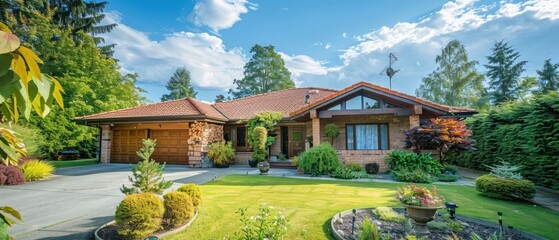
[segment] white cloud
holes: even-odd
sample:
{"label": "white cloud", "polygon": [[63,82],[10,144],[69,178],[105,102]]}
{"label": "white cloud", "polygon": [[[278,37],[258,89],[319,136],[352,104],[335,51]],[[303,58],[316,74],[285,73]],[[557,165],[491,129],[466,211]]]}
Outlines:
{"label": "white cloud", "polygon": [[330,43],[326,43],[325,45],[325,49],[329,49],[331,46],[331,44]]}
{"label": "white cloud", "polygon": [[257,4],[251,3],[247,0],[199,0],[194,7],[193,11],[190,13],[189,18],[198,26],[206,26],[216,33],[220,30],[230,28],[237,22],[241,20],[240,15],[248,13],[249,10],[257,10]]}
{"label": "white cloud", "polygon": [[342,37],[345,38],[347,38],[347,34],[345,31],[343,34],[342,32]]}
{"label": "white cloud", "polygon": [[317,75],[324,75],[328,73],[327,69],[322,65],[322,63],[306,55],[300,55],[290,56],[282,52],[278,52],[284,61],[285,65],[292,74],[293,77],[296,78],[304,74]]}
{"label": "white cloud", "polygon": [[160,41],[151,41],[149,36],[120,22],[118,15],[108,13],[105,22],[110,23],[118,23],[117,27],[110,33],[104,36],[108,44],[116,43],[114,58],[118,59],[125,72],[137,72],[143,81],[165,84],[176,68],[185,66],[191,73],[192,81],[195,86],[208,89],[226,89],[233,86],[233,79],[243,77],[243,68],[246,60],[239,49],[227,49],[220,38],[204,33],[180,32],[169,35]]}

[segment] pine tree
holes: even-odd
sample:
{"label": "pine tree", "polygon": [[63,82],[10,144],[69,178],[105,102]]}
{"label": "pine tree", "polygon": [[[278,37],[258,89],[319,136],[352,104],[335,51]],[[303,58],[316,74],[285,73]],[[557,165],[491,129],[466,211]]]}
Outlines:
{"label": "pine tree", "polygon": [[558,91],[559,89],[559,74],[558,67],[559,69],[559,64],[553,64],[551,63],[551,59],[547,59],[544,64],[542,70],[538,70],[536,71],[539,76],[538,77],[538,91],[542,93],[547,93],[551,91]]}
{"label": "pine tree", "polygon": [[484,76],[477,71],[475,67],[478,63],[477,61],[470,61],[465,48],[458,40],[454,40],[448,43],[446,47],[442,49],[441,54],[436,57],[436,61],[439,65],[436,70],[426,77],[422,79],[422,83],[416,91],[416,95],[422,98],[439,103],[454,106],[481,107],[485,104],[479,101],[484,92],[483,84]]}
{"label": "pine tree", "polygon": [[514,100],[519,97],[518,93],[519,79],[520,75],[525,71],[524,67],[527,62],[523,61],[516,62],[520,56],[520,53],[515,50],[505,42],[502,40],[495,43],[492,55],[487,57],[488,61],[488,64],[484,65],[488,71],[487,71],[486,75],[489,79],[489,93],[492,104],[498,104],[510,100]]}
{"label": "pine tree", "polygon": [[168,82],[166,88],[171,92],[168,94],[164,94],[161,99],[161,101],[167,101],[171,100],[184,98],[189,97],[196,98],[197,93],[191,85],[191,81],[190,72],[186,68],[182,67],[178,68]]}
{"label": "pine tree", "polygon": [[233,83],[237,85],[235,90],[231,89],[228,91],[234,98],[238,98],[285,89],[296,87],[295,84],[291,78],[291,74],[285,66],[284,62],[280,55],[275,51],[274,46],[261,46],[257,44],[250,51],[253,55],[251,59],[244,67],[244,77],[239,80],[235,79]]}

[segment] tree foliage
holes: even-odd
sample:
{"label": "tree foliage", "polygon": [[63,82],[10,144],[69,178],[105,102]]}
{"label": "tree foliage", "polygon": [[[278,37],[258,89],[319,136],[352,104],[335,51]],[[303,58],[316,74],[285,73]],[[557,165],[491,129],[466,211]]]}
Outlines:
{"label": "tree foliage", "polygon": [[508,43],[502,40],[495,43],[492,49],[492,55],[487,57],[488,61],[488,64],[484,65],[487,70],[486,76],[489,78],[489,95],[492,103],[497,104],[510,100],[514,100],[518,98],[519,76],[525,71],[524,67],[527,62],[525,61],[517,61],[520,56],[520,53],[514,50]]}
{"label": "tree foliage", "polygon": [[256,162],[261,162],[266,160],[267,150],[266,152],[267,144],[266,146],[268,135],[268,133],[265,127],[259,126],[258,126],[253,129],[252,134],[253,134],[252,138],[254,139],[253,144],[255,145],[251,145],[253,151],[252,158],[252,159],[258,161]]}
{"label": "tree foliage", "polygon": [[[282,118],[282,114],[279,112],[262,112],[257,114],[252,118],[247,121],[248,142],[250,147],[254,148],[257,144],[256,142],[257,140],[254,136],[253,132],[256,127],[261,126],[266,129],[268,133],[274,132],[277,125]],[[275,136],[270,136],[270,134],[267,134],[266,148],[272,145],[275,140]]]}
{"label": "tree foliage", "polygon": [[135,153],[143,160],[139,162],[135,166],[131,168],[133,176],[129,176],[129,181],[132,182],[132,186],[128,187],[124,185],[121,188],[121,192],[127,195],[138,193],[144,193],[149,192],[157,194],[162,194],[165,189],[171,187],[173,181],[166,181],[162,176],[165,163],[161,166],[151,158],[151,156],[155,150],[156,140],[144,139],[142,148]]}
{"label": "tree foliage", "polygon": [[408,149],[413,148],[416,153],[420,153],[420,150],[425,149],[434,149],[438,152],[441,163],[443,163],[446,159],[446,153],[451,150],[466,150],[471,149],[472,143],[469,139],[471,132],[466,126],[464,122],[449,118],[435,118],[427,121],[419,126],[409,130],[404,131],[405,137],[404,141],[405,145],[404,148]]}
{"label": "tree foliage", "polygon": [[505,161],[515,165],[522,165],[520,172],[524,178],[534,181],[536,184],[559,189],[559,162],[557,158],[559,154],[559,109],[559,92],[551,92],[547,94],[536,95],[525,101],[512,102],[504,104],[482,114],[479,114],[468,120],[468,128],[472,130],[472,137],[476,142],[477,151],[468,151],[454,157],[453,162],[471,168],[486,170],[490,166]]}
{"label": "tree foliage", "polygon": [[338,137],[340,135],[340,131],[339,127],[335,124],[334,123],[330,123],[325,126],[325,134],[326,136],[331,138],[331,142],[332,146],[334,142],[334,138]]}
{"label": "tree foliage", "polygon": [[476,70],[477,61],[471,61],[463,44],[457,40],[453,40],[448,43],[437,56],[435,61],[438,65],[437,69],[431,73],[426,77],[422,79],[422,83],[416,91],[416,95],[427,100],[452,106],[464,106],[481,108],[486,104],[480,96],[484,95],[484,88],[483,86],[484,76]]}
{"label": "tree foliage", "polygon": [[538,91],[544,94],[553,91],[559,91],[559,63],[553,64],[551,63],[551,59],[547,59],[544,64],[542,69],[536,71],[538,75]]}
{"label": "tree foliage", "polygon": [[177,69],[166,85],[166,88],[171,92],[168,94],[164,94],[161,99],[161,101],[166,101],[184,98],[189,97],[196,98],[197,93],[191,85],[191,79],[190,72],[186,68],[182,67]]}
{"label": "tree foliage", "polygon": [[259,94],[286,89],[295,87],[294,81],[291,78],[291,74],[285,66],[284,61],[279,54],[275,51],[274,46],[262,46],[255,44],[250,51],[253,55],[249,62],[244,67],[244,77],[239,80],[235,79],[233,83],[237,85],[235,89],[236,90],[230,89],[229,92],[235,98],[239,98]]}

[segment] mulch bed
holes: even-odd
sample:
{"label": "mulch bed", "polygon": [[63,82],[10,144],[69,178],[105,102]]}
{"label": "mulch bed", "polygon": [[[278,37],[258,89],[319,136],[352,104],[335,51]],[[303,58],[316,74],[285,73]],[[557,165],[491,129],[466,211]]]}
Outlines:
{"label": "mulch bed", "polygon": [[[386,235],[390,232],[391,239],[398,239],[402,238],[405,239],[408,234],[405,229],[403,224],[385,221],[379,219],[370,210],[366,211],[358,211],[356,214],[355,231],[352,235],[352,214],[342,216],[343,223],[338,222],[334,222],[334,230],[339,232],[339,230],[343,231],[344,238],[349,240],[358,239],[357,232],[361,227],[361,223],[367,215],[375,225],[381,229],[380,231],[382,235]],[[494,227],[482,225],[475,222],[458,220],[465,226],[464,230],[460,233],[454,233],[461,239],[470,239],[471,234],[475,233],[483,239],[487,239],[494,233],[499,231],[499,229]],[[428,228],[431,233],[428,237],[428,239],[442,240],[446,240],[452,235],[452,231],[443,231],[436,229],[432,229],[428,227]],[[531,239],[516,233],[505,230],[504,239],[509,240],[526,240]],[[437,214],[434,221],[438,221],[442,222],[446,220]],[[397,211],[403,214],[407,217],[405,211]]]}

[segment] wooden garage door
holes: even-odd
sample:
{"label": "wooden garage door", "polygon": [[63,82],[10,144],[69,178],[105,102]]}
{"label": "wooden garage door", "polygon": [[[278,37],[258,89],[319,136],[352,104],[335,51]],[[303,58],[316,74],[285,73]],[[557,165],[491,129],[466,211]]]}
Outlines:
{"label": "wooden garage door", "polygon": [[147,138],[147,130],[125,129],[123,130],[113,130],[112,140],[111,155],[111,162],[116,163],[135,163],[140,160],[136,153],[142,146],[142,140]]}
{"label": "wooden garage door", "polygon": [[157,144],[152,158],[158,162],[165,162],[169,164],[188,164],[188,130],[184,129],[173,129],[169,130],[150,130],[150,139],[157,139]]}

